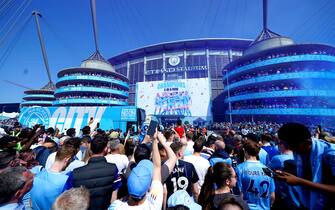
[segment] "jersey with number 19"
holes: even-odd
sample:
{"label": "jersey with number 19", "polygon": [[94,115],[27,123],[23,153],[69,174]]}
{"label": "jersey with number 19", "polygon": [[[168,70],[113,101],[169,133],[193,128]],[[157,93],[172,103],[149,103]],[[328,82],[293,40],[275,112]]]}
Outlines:
{"label": "jersey with number 19", "polygon": [[172,172],[167,179],[165,183],[166,183],[167,189],[167,199],[171,195],[178,190],[185,190],[190,194],[188,195],[192,196],[192,191],[191,189],[193,184],[198,182],[199,178],[193,165],[193,164],[182,160],[178,160]]}
{"label": "jersey with number 19", "polygon": [[243,194],[244,199],[248,204],[248,205],[251,210],[262,209],[270,209],[271,202],[270,199],[271,192],[275,192],[275,186],[273,178],[269,177],[264,173],[262,168],[266,168],[267,167],[258,161],[248,160],[238,165],[236,169],[236,173],[238,177],[238,186]]}

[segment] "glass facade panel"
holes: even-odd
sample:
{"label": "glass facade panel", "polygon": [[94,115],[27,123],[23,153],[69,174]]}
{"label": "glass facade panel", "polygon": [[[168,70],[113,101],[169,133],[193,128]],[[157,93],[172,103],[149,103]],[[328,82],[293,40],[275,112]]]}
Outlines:
{"label": "glass facade panel", "polygon": [[175,72],[171,73],[166,73],[165,76],[165,80],[172,80],[185,79],[185,73],[183,72]]}
{"label": "glass facade panel", "polygon": [[163,59],[156,59],[154,60],[148,60],[146,63],[146,68],[147,70],[151,70],[162,69],[163,67]]}
{"label": "glass facade panel", "polygon": [[206,69],[206,71],[200,70],[196,70],[198,71],[188,71],[186,72],[187,76],[188,79],[197,78],[204,78],[208,77],[208,73]]}
{"label": "glass facade panel", "polygon": [[207,64],[207,62],[206,55],[190,55],[186,57],[186,66],[206,66]]}
{"label": "glass facade panel", "polygon": [[209,58],[210,74],[212,79],[222,78],[222,71],[223,67],[229,63],[229,59],[228,55],[210,55]]}
{"label": "glass facade panel", "polygon": [[128,76],[127,73],[127,66],[126,65],[124,66],[116,66],[115,69],[116,72],[121,74],[127,77]]}
{"label": "glass facade panel", "polygon": [[131,105],[135,105],[135,93],[131,93],[130,95],[129,93],[129,100],[128,98],[129,102],[128,100],[130,106]]}
{"label": "glass facade panel", "polygon": [[136,85],[130,85],[129,88],[130,86],[129,92],[135,92],[136,90]]}
{"label": "glass facade panel", "polygon": [[145,75],[145,80],[148,81],[158,81],[163,80],[163,74],[153,74],[151,75]]}
{"label": "glass facade panel", "polygon": [[141,63],[131,64],[130,66],[129,75],[130,73],[129,78],[130,84],[136,84],[136,82],[143,82],[144,80],[144,62],[139,62]]}

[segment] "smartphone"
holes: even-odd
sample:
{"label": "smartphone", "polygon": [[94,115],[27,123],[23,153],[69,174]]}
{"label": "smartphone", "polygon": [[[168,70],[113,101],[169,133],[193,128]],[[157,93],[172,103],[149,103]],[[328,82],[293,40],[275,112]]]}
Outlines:
{"label": "smartphone", "polygon": [[263,172],[268,176],[272,178],[273,178],[277,176],[278,176],[276,172],[275,172],[269,168],[262,168]]}
{"label": "smartphone", "polygon": [[156,129],[158,125],[158,121],[152,120],[151,119],[149,126],[148,125],[147,135],[151,136],[152,137],[153,137],[156,131]]}
{"label": "smartphone", "polygon": [[285,161],[284,162],[284,166],[283,170],[286,172],[290,173],[296,176],[297,176],[297,169],[296,162],[293,160],[287,160]]}

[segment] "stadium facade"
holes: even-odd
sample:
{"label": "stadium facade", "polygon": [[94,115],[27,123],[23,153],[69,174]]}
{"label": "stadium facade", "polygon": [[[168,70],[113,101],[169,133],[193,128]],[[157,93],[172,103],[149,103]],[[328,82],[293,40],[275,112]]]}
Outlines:
{"label": "stadium facade", "polygon": [[[225,66],[223,80],[225,87],[224,93],[225,97],[224,106],[227,121],[239,122],[244,121],[301,122],[310,125],[321,124],[329,126],[333,126],[335,119],[335,48],[331,46],[320,44],[296,44],[289,38],[280,36],[269,31],[263,31],[261,35],[257,38],[245,52],[243,56]],[[269,34],[264,38],[264,32]]]}
{"label": "stadium facade", "polygon": [[[187,84],[194,80],[202,78],[207,78],[209,82],[210,88],[209,94],[202,97],[210,97],[211,106],[208,115],[213,114],[213,121],[224,121],[224,111],[222,107],[224,102],[222,76],[222,67],[242,56],[242,52],[250,45],[251,40],[243,39],[234,39],[214,38],[212,39],[206,39],[186,40],[162,43],[141,48],[120,54],[109,59],[115,68],[116,72],[123,75],[129,79],[129,105],[136,105],[136,96],[137,86],[151,88],[154,86],[163,87],[164,90],[169,89],[169,96],[173,95],[173,91],[185,85],[178,83],[173,82],[183,81]],[[175,94],[182,96],[188,92],[199,91],[203,88],[199,86],[194,89],[190,90],[175,92]],[[167,110],[168,115],[183,115],[182,111],[186,110],[180,107],[177,111]],[[195,99],[191,99],[193,104],[202,104],[201,97]],[[147,111],[153,104],[139,108],[144,108],[148,114],[153,114]],[[166,92],[162,93],[153,93],[154,95],[166,94]]]}

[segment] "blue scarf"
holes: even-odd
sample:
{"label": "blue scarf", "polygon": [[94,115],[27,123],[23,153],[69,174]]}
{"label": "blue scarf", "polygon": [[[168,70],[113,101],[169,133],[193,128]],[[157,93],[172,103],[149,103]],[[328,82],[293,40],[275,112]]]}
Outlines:
{"label": "blue scarf", "polygon": [[[335,145],[318,139],[312,139],[312,146],[310,156],[310,161],[312,176],[312,182],[317,183],[322,183],[322,170],[323,164],[327,155],[335,155]],[[306,189],[305,187],[300,187],[299,185],[298,189],[300,196],[301,203],[303,203],[305,207],[307,207],[311,210],[323,209],[323,208],[326,203],[327,199],[325,195],[319,192]],[[303,177],[303,160],[301,156],[295,153],[295,159],[297,163],[297,173],[298,177]]]}

